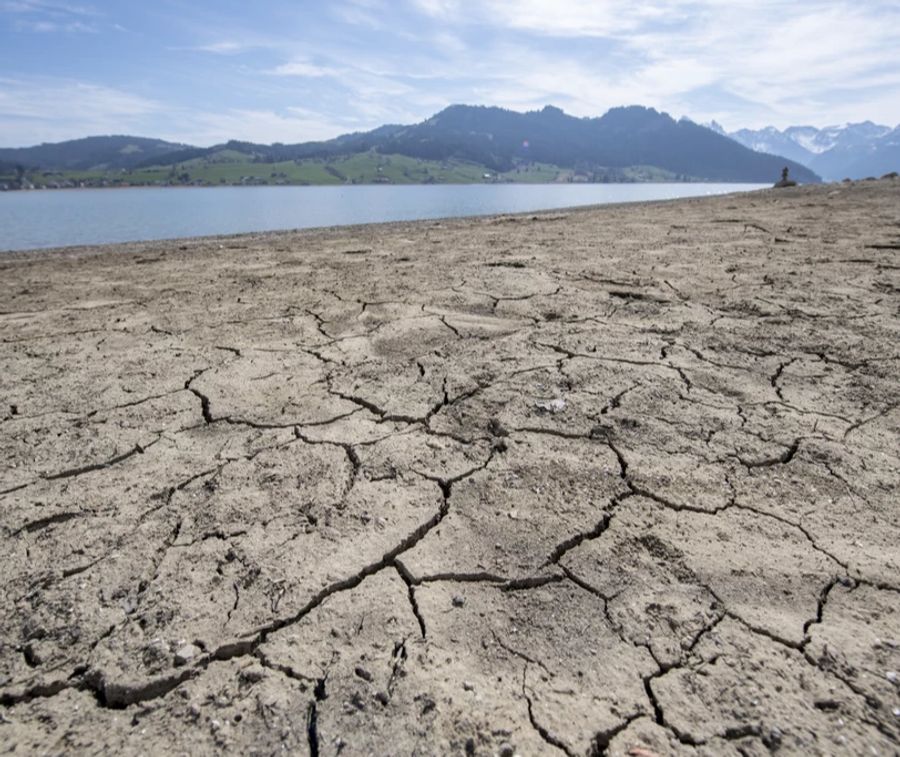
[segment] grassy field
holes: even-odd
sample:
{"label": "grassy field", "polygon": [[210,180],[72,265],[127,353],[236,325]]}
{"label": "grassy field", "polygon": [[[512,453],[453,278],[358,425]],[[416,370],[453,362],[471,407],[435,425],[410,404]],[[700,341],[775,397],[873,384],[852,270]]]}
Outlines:
{"label": "grassy field", "polygon": [[31,171],[25,177],[34,187],[161,185],[331,185],[354,184],[458,184],[476,183],[637,182],[682,181],[691,179],[653,166],[633,166],[622,168],[593,168],[578,172],[549,164],[521,163],[510,171],[497,173],[481,165],[460,160],[428,161],[401,155],[386,155],[373,151],[326,159],[312,159],[272,163],[256,162],[246,154],[230,150],[223,150],[213,155],[187,161],[171,166],[162,166],[131,170],[102,170],[49,172]]}
{"label": "grassy field", "polygon": [[195,159],[171,166],[146,168],[129,171],[85,171],[37,172],[27,177],[36,186],[50,186],[72,182],[77,183],[115,185],[192,184],[215,185],[263,184],[312,185],[369,184],[483,183],[492,181],[526,183],[543,183],[567,180],[573,172],[546,164],[523,164],[508,172],[498,174],[480,165],[458,160],[428,161],[400,155],[384,155],[373,151],[330,159],[315,159],[269,163],[252,162],[245,154],[232,151],[223,151],[213,156]]}

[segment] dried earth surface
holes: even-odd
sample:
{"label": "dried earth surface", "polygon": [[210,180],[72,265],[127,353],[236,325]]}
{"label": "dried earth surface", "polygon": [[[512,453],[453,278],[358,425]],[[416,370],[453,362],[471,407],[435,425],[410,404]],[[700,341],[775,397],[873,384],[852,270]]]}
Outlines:
{"label": "dried earth surface", "polygon": [[490,755],[889,755],[898,753],[900,633],[900,181],[883,180],[633,206],[3,255],[0,279],[0,752]]}

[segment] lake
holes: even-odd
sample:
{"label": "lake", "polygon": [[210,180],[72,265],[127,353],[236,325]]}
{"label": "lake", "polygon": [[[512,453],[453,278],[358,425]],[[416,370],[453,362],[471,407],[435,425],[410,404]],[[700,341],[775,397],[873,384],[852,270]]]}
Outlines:
{"label": "lake", "polygon": [[0,192],[0,251],[96,244],[393,221],[510,213],[599,204],[681,198],[752,190],[771,185],[720,183],[661,183],[657,184],[437,185],[370,186],[157,188],[50,190]]}

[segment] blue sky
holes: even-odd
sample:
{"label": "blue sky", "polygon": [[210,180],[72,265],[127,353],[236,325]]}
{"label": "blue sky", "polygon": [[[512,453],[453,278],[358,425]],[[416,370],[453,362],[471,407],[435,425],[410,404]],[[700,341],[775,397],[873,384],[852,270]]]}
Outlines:
{"label": "blue sky", "polygon": [[813,124],[817,126],[869,119],[892,126],[900,122],[900,2],[816,0],[656,0],[647,3],[616,0],[480,0],[338,0],[334,2],[207,0],[0,0],[0,146],[19,146],[96,134],[127,133],[206,145],[233,138],[264,142],[320,139],[390,123],[416,123],[451,103],[491,104],[522,110],[554,104],[577,116],[599,115],[615,105],[643,104],[703,122],[714,118],[728,128]]}

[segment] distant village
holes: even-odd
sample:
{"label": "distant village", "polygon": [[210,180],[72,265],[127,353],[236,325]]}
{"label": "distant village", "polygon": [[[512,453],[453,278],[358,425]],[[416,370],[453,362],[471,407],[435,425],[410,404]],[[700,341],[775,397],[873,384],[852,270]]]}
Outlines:
{"label": "distant village", "polygon": [[[212,182],[199,179],[191,179],[182,175],[159,180],[145,181],[137,180],[127,175],[121,177],[111,176],[102,176],[70,178],[59,172],[46,171],[30,177],[24,176],[16,178],[0,177],[0,191],[89,188],[120,188],[156,186],[160,187],[183,186],[214,186]],[[264,184],[275,183],[256,177],[241,177],[240,184]]]}
{"label": "distant village", "polygon": [[[291,179],[285,172],[274,172],[268,177],[254,175],[242,176],[233,180],[222,179],[215,181],[194,177],[187,172],[171,173],[162,179],[142,180],[124,169],[121,176],[111,175],[68,177],[61,172],[45,171],[29,175],[13,176],[0,176],[0,191],[94,188],[165,187],[260,186],[303,186],[311,183]],[[633,183],[660,180],[660,177],[628,173],[620,169],[603,168],[598,170],[560,170],[554,183]],[[378,175],[368,181],[362,182],[341,176],[344,184],[390,184],[399,183],[386,176]],[[512,177],[486,172],[480,176],[481,183],[516,183]],[[678,174],[664,177],[666,181],[687,182],[695,180],[691,177]],[[428,176],[418,183],[429,184],[440,183],[432,176]]]}

